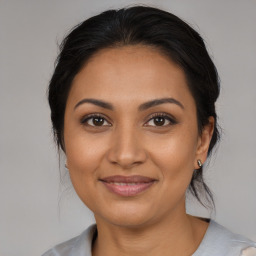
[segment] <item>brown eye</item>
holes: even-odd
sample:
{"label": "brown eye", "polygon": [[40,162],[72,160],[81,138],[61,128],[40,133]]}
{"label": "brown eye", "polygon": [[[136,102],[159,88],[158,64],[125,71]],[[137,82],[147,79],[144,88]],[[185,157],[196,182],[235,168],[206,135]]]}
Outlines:
{"label": "brown eye", "polygon": [[154,120],[154,124],[157,126],[163,126],[165,123],[166,119],[162,117],[157,117],[152,120]]}
{"label": "brown eye", "polygon": [[147,122],[147,126],[163,127],[175,124],[178,123],[173,119],[175,118],[173,118],[168,115],[162,113],[158,113],[151,116],[151,119]]}
{"label": "brown eye", "polygon": [[102,126],[104,123],[104,119],[100,117],[95,117],[91,119],[93,120],[92,121],[93,125],[98,126]]}
{"label": "brown eye", "polygon": [[83,124],[88,126],[99,127],[106,126],[110,126],[110,125],[106,120],[105,118],[99,115],[91,115],[86,117],[80,122]]}

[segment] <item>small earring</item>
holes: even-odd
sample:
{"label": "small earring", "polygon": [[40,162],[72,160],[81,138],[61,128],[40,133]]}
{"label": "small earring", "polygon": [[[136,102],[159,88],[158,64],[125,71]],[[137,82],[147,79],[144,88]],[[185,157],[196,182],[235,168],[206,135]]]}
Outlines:
{"label": "small earring", "polygon": [[200,169],[202,167],[202,163],[200,159],[199,160],[198,158],[197,163]]}
{"label": "small earring", "polygon": [[68,170],[68,168],[66,162],[64,166],[66,167],[64,168]]}

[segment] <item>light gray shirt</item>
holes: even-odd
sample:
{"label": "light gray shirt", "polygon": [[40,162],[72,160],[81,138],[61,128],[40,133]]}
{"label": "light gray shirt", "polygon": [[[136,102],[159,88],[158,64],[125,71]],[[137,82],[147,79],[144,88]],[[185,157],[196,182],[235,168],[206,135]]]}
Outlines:
{"label": "light gray shirt", "polygon": [[[256,256],[256,243],[240,235],[235,234],[230,231],[217,223],[211,219],[209,226],[203,239],[200,245],[196,251],[192,256]],[[80,235],[74,238],[56,246],[51,249],[41,256],[91,256],[91,246],[92,242],[96,229],[96,225],[92,225],[87,229]]]}

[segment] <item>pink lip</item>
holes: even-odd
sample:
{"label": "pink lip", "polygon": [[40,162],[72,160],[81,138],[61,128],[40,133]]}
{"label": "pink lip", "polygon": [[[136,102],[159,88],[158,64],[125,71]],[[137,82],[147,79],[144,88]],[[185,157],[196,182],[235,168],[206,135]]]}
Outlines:
{"label": "pink lip", "polygon": [[156,181],[157,180],[148,177],[135,175],[133,176],[112,176],[101,179],[100,180],[106,187],[109,190],[114,193],[118,195],[129,197],[130,196],[134,196],[146,190],[152,186]]}

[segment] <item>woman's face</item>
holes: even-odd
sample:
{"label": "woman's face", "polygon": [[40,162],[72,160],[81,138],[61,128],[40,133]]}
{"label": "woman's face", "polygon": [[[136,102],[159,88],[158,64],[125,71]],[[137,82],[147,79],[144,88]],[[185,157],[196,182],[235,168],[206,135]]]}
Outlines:
{"label": "woman's face", "polygon": [[156,50],[145,46],[126,46],[118,48],[101,50],[89,61],[75,77],[68,97],[65,114],[64,129],[64,140],[68,167],[73,185],[80,198],[93,212],[97,220],[123,226],[136,226],[155,222],[164,218],[185,213],[185,193],[191,179],[193,171],[198,168],[197,159],[205,161],[212,131],[212,126],[205,127],[202,134],[198,134],[195,102],[187,86],[184,72],[176,65]]}

